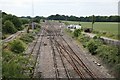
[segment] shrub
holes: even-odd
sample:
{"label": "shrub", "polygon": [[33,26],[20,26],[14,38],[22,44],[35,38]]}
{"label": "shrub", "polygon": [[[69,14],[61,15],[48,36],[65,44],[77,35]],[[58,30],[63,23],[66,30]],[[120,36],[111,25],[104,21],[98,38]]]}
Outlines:
{"label": "shrub", "polygon": [[68,32],[71,33],[73,32],[69,29],[64,29]]}
{"label": "shrub", "polygon": [[13,15],[11,20],[15,26],[16,29],[18,30],[22,30],[23,29],[21,20],[16,16]]}
{"label": "shrub", "polygon": [[29,23],[29,20],[25,18],[22,18],[20,19],[22,24],[26,24]]}
{"label": "shrub", "polygon": [[94,39],[100,39],[100,37],[101,36],[97,35],[92,38]]}
{"label": "shrub", "polygon": [[28,76],[25,74],[23,74],[24,70],[27,70],[28,68],[29,67],[24,65],[27,64],[28,64],[29,60],[29,59],[24,57],[24,56],[17,54],[12,54],[14,53],[8,50],[6,50],[4,49],[2,53],[2,78],[22,78],[23,77],[24,78]]}
{"label": "shrub", "polygon": [[41,27],[38,23],[36,26],[37,28],[41,28]]}
{"label": "shrub", "polygon": [[108,33],[104,31],[105,32],[100,32],[104,35],[106,35]]}
{"label": "shrub", "polygon": [[14,25],[11,21],[7,20],[7,22],[6,20],[3,26],[3,33],[12,33],[10,34],[17,32],[17,30]]}
{"label": "shrub", "polygon": [[108,33],[106,35],[107,37],[111,37],[111,38],[115,36],[114,34]]}
{"label": "shrub", "polygon": [[81,34],[78,38],[78,39],[81,43],[82,41],[83,47],[86,47],[86,43],[90,40],[89,37]]}
{"label": "shrub", "polygon": [[86,44],[89,51],[89,53],[90,51],[92,55],[96,54],[96,50],[98,47],[98,46],[94,40],[92,39],[88,42],[86,43],[88,44]]}
{"label": "shrub", "polygon": [[73,33],[75,37],[77,37],[81,34],[81,30],[79,29],[75,29],[75,31]]}
{"label": "shrub", "polygon": [[20,39],[21,40],[26,43],[32,42],[34,38],[34,37],[33,33],[31,33],[23,35]]}
{"label": "shrub", "polygon": [[14,57],[16,56],[10,51],[8,50],[3,50],[2,53],[2,57],[3,59],[1,60],[5,61],[3,60],[8,61]]}
{"label": "shrub", "polygon": [[96,51],[101,58],[105,61],[110,64],[116,64],[120,63],[119,57],[120,59],[119,50],[117,47],[105,45],[102,45],[101,47],[100,45]]}
{"label": "shrub", "polygon": [[1,76],[4,78],[18,78],[19,76],[19,79],[22,75],[21,71],[22,73],[22,68],[20,64],[19,66],[19,64],[12,61],[13,62],[7,63],[9,62],[4,62],[2,66],[3,66],[2,71],[3,75]]}
{"label": "shrub", "polygon": [[[28,63],[28,59],[25,58],[25,57],[18,55],[14,56],[16,57],[13,56],[14,60],[13,58],[10,62],[4,61],[2,67],[2,72],[3,76],[2,74],[3,78],[24,78],[28,76],[25,74],[23,74],[25,69],[26,71],[28,67],[24,65]],[[22,66],[21,67],[21,65],[22,65]]]}
{"label": "shrub", "polygon": [[10,47],[11,51],[15,52],[16,53],[21,53],[25,51],[25,44],[20,40],[14,40],[14,41],[10,43]]}

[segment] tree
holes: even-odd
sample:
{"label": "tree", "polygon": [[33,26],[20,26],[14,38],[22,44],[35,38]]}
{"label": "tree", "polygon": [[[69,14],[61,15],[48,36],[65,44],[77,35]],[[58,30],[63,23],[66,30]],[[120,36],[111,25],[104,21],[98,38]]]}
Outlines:
{"label": "tree", "polygon": [[12,21],[12,15],[11,14],[7,14],[3,13],[2,18],[2,24],[4,24],[6,20],[10,20],[12,23],[11,19]]}
{"label": "tree", "polygon": [[5,15],[3,17],[3,21],[2,19],[3,23],[7,20],[11,21],[14,25],[17,30],[21,30],[22,28],[22,23],[18,17],[10,14]]}
{"label": "tree", "polygon": [[25,18],[21,18],[20,21],[21,19],[22,24],[28,24],[29,22],[29,20]]}
{"label": "tree", "polygon": [[14,16],[13,15],[12,21],[15,26],[17,30],[22,30],[23,28],[22,27],[22,23],[20,19],[18,17]]}
{"label": "tree", "polygon": [[40,21],[40,17],[39,16],[35,16],[37,17],[33,18],[33,22],[35,22],[39,23]]}
{"label": "tree", "polygon": [[95,22],[95,16],[93,14],[92,19],[92,32],[93,30],[93,25]]}
{"label": "tree", "polygon": [[12,33],[10,34],[17,32],[17,30],[14,25],[11,21],[8,20],[4,22],[3,29],[3,33]]}

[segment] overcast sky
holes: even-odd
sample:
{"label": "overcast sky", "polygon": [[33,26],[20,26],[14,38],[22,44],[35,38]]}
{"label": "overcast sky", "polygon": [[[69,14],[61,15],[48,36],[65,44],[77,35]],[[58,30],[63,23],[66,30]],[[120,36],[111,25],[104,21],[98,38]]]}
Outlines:
{"label": "overcast sky", "polygon": [[[118,13],[118,1],[120,0],[32,0],[34,1],[30,0],[0,0],[0,10],[1,10],[5,12],[13,14],[19,16],[43,16],[47,17],[47,16],[56,14],[69,15],[69,16],[72,15],[80,17],[81,16],[90,16],[94,14],[95,15],[117,15]],[[32,6],[32,1],[33,3],[33,9]]]}

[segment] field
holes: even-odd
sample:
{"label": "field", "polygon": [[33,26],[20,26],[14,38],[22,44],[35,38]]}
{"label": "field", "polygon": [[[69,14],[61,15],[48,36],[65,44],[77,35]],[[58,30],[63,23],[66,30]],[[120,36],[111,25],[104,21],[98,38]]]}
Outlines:
{"label": "field", "polygon": [[[108,32],[112,34],[118,35],[118,23],[116,22],[95,22],[94,25],[94,30],[97,31],[104,32]],[[82,24],[80,25],[84,28],[91,28],[92,27],[92,23],[90,22],[82,22],[68,21],[61,21],[63,22],[67,22],[69,24]],[[119,22],[119,24],[120,24],[120,23]]]}

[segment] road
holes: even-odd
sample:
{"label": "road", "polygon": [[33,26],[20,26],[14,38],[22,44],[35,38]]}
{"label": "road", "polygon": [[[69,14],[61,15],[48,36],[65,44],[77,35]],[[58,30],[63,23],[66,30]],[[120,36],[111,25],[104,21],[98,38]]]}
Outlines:
{"label": "road", "polygon": [[54,79],[63,78],[67,78],[68,80],[72,78],[82,78],[80,79],[91,78],[95,79],[100,78],[111,78],[113,77],[106,72],[108,71],[101,67],[104,67],[102,66],[97,66],[93,61],[97,60],[95,59],[90,55],[85,52],[80,45],[77,45],[74,40],[64,33],[60,33],[62,32],[61,26],[64,26],[60,24],[62,23],[54,22],[45,22],[42,26],[41,31],[36,39],[29,47],[26,54],[31,55],[32,55],[34,60],[34,64],[32,74],[32,78],[56,78]]}

